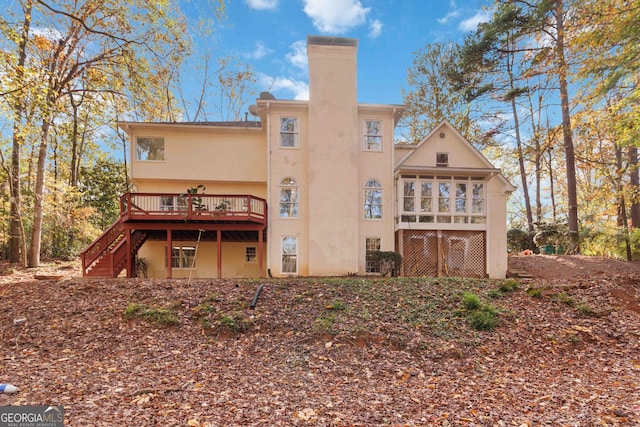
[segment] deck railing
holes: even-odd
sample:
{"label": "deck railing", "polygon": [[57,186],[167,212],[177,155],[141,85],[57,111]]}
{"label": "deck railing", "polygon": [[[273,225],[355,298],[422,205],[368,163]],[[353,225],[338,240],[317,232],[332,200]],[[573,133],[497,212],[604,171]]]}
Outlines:
{"label": "deck railing", "polygon": [[152,193],[125,193],[120,199],[122,221],[133,220],[184,220],[205,221],[209,220],[222,221],[249,221],[262,223],[266,222],[266,200],[249,195],[220,195],[198,194]]}

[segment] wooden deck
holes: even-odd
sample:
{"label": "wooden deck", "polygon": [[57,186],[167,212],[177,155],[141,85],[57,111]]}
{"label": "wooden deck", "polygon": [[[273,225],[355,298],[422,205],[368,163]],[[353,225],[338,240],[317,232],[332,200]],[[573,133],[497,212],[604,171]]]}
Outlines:
{"label": "wooden deck", "polygon": [[219,222],[266,224],[266,200],[249,195],[218,195],[196,194],[154,193],[127,193],[120,198],[121,210],[121,218],[122,222],[141,221],[149,221],[164,222],[168,221]]}

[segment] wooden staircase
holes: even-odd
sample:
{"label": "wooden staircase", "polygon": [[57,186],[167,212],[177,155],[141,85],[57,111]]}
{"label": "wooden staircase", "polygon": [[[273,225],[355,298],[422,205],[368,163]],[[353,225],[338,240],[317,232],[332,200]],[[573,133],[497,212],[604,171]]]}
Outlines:
{"label": "wooden staircase", "polygon": [[130,257],[134,258],[138,250],[147,239],[146,233],[136,230],[128,231],[123,225],[120,219],[119,219],[104,231],[102,235],[89,245],[81,255],[83,276],[87,277],[116,278],[126,267],[127,261],[127,238],[129,238],[131,251]]}

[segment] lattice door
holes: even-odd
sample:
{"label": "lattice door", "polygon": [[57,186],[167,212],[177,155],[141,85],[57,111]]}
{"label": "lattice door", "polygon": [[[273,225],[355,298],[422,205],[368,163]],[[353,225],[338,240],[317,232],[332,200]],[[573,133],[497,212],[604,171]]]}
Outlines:
{"label": "lattice door", "polygon": [[437,235],[436,231],[415,230],[405,230],[403,237],[403,267],[405,276],[438,276],[437,259]]}
{"label": "lattice door", "polygon": [[468,277],[486,277],[485,244],[485,236],[484,232],[474,231],[442,231],[442,268],[441,275],[447,276]]}
{"label": "lattice door", "polygon": [[446,276],[469,277],[486,277],[485,247],[485,233],[481,231],[447,231],[419,230],[404,230],[402,242],[403,250],[403,268],[405,276]]}

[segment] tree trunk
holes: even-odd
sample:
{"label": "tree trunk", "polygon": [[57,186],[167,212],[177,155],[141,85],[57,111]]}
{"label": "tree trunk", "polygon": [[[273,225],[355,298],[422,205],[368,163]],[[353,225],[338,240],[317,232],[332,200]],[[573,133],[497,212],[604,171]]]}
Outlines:
{"label": "tree trunk", "polygon": [[638,167],[638,148],[634,146],[629,148],[630,183],[632,188],[631,211],[631,227],[640,227],[640,202],[637,195],[640,188],[640,179]]}
{"label": "tree trunk", "polygon": [[[11,167],[9,175],[10,195],[10,216],[8,261],[15,263],[19,262],[26,267],[26,242],[21,213],[21,148],[24,141],[24,131],[21,127],[25,108],[23,94],[18,91],[14,105],[14,116],[12,146]],[[17,81],[19,85],[23,87],[24,66],[26,58],[26,49],[30,28],[33,3],[29,0],[24,11],[24,19],[20,41],[18,45]]]}
{"label": "tree trunk", "polygon": [[506,63],[509,80],[509,87],[511,91],[511,102],[515,133],[519,167],[525,204],[528,232],[533,234],[534,228],[533,217],[527,179],[527,173],[525,165],[519,122],[519,118],[517,110],[514,80],[511,61],[514,56],[511,54],[506,57]]}
{"label": "tree trunk", "polygon": [[45,172],[50,123],[49,117],[46,114],[43,120],[41,130],[41,137],[40,146],[38,152],[34,204],[34,213],[32,231],[32,236],[30,248],[29,267],[34,268],[40,266],[40,256],[43,218],[44,198],[44,192]]}
{"label": "tree trunk", "polygon": [[568,223],[571,246],[569,253],[580,253],[579,240],[578,217],[577,187],[575,161],[575,155],[572,134],[570,110],[567,77],[567,64],[565,58],[564,43],[564,4],[563,0],[556,0],[555,7],[555,15],[557,27],[556,54],[556,64],[559,80],[559,86],[562,117],[563,142],[565,153],[567,188],[568,216]]}

